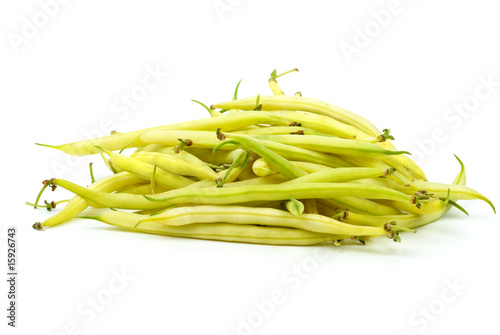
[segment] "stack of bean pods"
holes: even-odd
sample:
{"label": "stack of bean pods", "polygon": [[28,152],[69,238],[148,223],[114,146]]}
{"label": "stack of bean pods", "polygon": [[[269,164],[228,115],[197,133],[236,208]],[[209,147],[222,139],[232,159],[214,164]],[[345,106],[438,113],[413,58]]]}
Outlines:
{"label": "stack of bean pods", "polygon": [[[371,238],[385,236],[400,242],[400,232],[415,232],[415,228],[439,219],[453,206],[466,212],[456,201],[478,199],[485,201],[495,210],[490,200],[465,184],[464,166],[460,160],[461,170],[452,184],[429,182],[422,170],[404,151],[396,150],[388,129],[381,131],[364,117],[326,102],[296,94],[287,97],[276,83],[279,76],[274,70],[268,82],[273,95],[237,99],[239,82],[232,100],[207,106],[200,103],[211,114],[207,118],[128,132],[55,146],[43,145],[75,156],[101,155],[110,171],[109,175],[85,187],[63,179],[46,179],[34,205],[52,210],[57,203],[45,201],[44,207],[38,204],[44,188],[60,186],[76,195],[61,210],[43,222],[36,222],[33,228],[40,230],[78,218],[87,218],[135,231],[172,236],[225,241],[281,245],[310,245],[324,243],[339,245],[345,241],[364,242]],[[84,213],[88,207],[102,208],[97,216]]]}

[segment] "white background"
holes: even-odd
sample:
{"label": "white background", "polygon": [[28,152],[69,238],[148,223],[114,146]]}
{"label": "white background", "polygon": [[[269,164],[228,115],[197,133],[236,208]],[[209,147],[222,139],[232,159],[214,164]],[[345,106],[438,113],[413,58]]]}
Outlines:
{"label": "white background", "polygon": [[[58,151],[36,146],[35,142],[59,144],[114,130],[125,131],[209,116],[192,98],[208,104],[231,99],[235,85],[241,78],[240,97],[270,93],[266,82],[273,68],[281,72],[297,67],[301,70],[278,80],[287,95],[301,90],[303,95],[328,101],[367,117],[380,128],[390,128],[398,147],[412,152],[432,181],[451,182],[460,169],[452,154],[456,154],[465,162],[469,186],[490,197],[498,206],[498,132],[500,100],[500,58],[498,10],[492,1],[246,1],[75,1],[2,1],[0,15],[2,34],[0,72],[3,152],[1,170],[3,179],[0,258],[2,265],[0,292],[1,327],[11,334],[336,334],[397,334],[489,333],[497,327],[500,298],[498,264],[500,230],[498,220],[487,204],[477,201],[460,202],[469,212],[469,218],[454,209],[441,220],[419,230],[415,235],[405,234],[400,245],[382,237],[365,246],[351,245],[340,248],[266,246],[210,242],[130,233],[81,219],[40,233],[30,226],[51,214],[25,206],[23,201],[33,201],[43,179],[57,176],[83,184],[89,182],[88,163],[92,160],[97,178],[108,173],[98,156],[74,162]],[[17,329],[7,327],[6,226],[17,226],[18,291]],[[141,85],[150,68],[162,72],[160,83],[130,109],[117,111],[122,98]],[[63,199],[69,195],[61,190],[43,195],[48,200]],[[357,51],[348,56],[341,50],[349,45]],[[462,115],[451,109],[465,106],[470,110]],[[488,88],[480,80],[494,82]],[[92,298],[99,306],[91,308]]]}

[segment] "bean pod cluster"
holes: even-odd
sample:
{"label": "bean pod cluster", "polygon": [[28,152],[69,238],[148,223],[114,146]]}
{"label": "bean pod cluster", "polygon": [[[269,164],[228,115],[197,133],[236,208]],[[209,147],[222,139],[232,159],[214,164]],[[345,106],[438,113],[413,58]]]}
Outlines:
{"label": "bean pod cluster", "polygon": [[[496,210],[489,199],[466,185],[464,165],[456,155],[461,169],[451,184],[429,181],[421,168],[412,160],[409,152],[396,149],[393,137],[388,129],[379,130],[375,125],[362,116],[324,101],[303,96],[298,92],[293,95],[285,95],[277,83],[277,78],[294,70],[278,75],[274,70],[268,82],[272,95],[238,98],[238,83],[232,100],[207,106],[197,101],[210,115],[206,118],[121,133],[115,132],[108,136],[58,145],[38,144],[76,156],[100,155],[110,172],[108,176],[94,180],[91,167],[92,184],[84,187],[65,179],[53,178],[43,180],[43,187],[32,207],[58,211],[46,220],[33,225],[34,229],[42,230],[79,218],[93,219],[111,225],[139,232],[200,239],[278,245],[304,245],[327,244],[340,245],[348,241],[365,244],[371,238],[386,236],[399,243],[401,232],[415,232],[415,228],[437,221],[452,207],[467,213],[458,200],[483,200]],[[45,188],[54,190],[59,186],[75,194],[72,199],[40,203]],[[98,215],[86,214],[88,207],[99,208]],[[55,205],[66,202],[60,211]]]}

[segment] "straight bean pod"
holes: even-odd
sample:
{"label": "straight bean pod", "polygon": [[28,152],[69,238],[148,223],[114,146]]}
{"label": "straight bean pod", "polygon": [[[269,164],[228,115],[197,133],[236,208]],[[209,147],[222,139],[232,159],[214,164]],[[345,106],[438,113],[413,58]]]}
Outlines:
{"label": "straight bean pod", "polygon": [[375,144],[361,141],[344,139],[331,137],[325,137],[314,135],[297,136],[295,135],[256,135],[255,138],[263,140],[275,141],[284,144],[296,146],[301,148],[305,148],[328,153],[351,156],[374,157],[390,155],[410,154],[406,151],[397,151],[387,150]]}
{"label": "straight bean pod", "polygon": [[321,198],[344,197],[352,196],[356,197],[378,199],[388,199],[401,202],[408,203],[412,200],[412,196],[384,187],[368,185],[348,183],[304,183],[300,184],[278,184],[271,187],[264,185],[257,185],[228,188],[177,189],[146,198],[152,202],[168,204],[190,203],[203,204],[226,204],[249,201],[262,200],[270,201],[279,200],[288,200],[291,195],[296,199]]}
{"label": "straight bean pod", "polygon": [[266,244],[273,245],[294,245],[298,246],[313,245],[340,240],[350,236],[323,234],[294,228],[268,227],[257,225],[245,225],[222,223],[196,224],[174,227],[155,222],[144,222],[137,226],[143,215],[117,211],[108,211],[97,217],[85,217],[98,220],[107,224],[123,228],[134,231],[177,237],[222,241],[232,242]]}
{"label": "straight bean pod", "polygon": [[311,214],[293,215],[287,211],[271,208],[236,206],[204,205],[195,206],[181,207],[170,209],[158,215],[152,216],[141,220],[138,226],[145,222],[157,222],[165,224],[169,226],[181,226],[196,223],[206,223],[223,222],[237,224],[253,224],[257,221],[261,225],[286,227],[307,230],[320,233],[357,236],[376,235],[384,235],[388,232],[381,228],[383,224],[378,227],[370,227],[345,224],[336,220],[317,214]]}

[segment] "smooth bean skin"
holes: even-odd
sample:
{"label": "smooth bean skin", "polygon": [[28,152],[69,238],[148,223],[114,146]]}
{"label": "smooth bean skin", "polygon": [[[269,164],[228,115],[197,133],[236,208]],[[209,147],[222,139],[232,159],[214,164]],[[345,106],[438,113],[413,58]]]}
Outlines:
{"label": "smooth bean skin", "polygon": [[223,222],[237,224],[253,224],[257,222],[262,225],[296,228],[320,233],[357,236],[374,235],[385,235],[386,231],[380,227],[363,227],[353,225],[345,224],[333,219],[317,214],[308,214],[294,215],[285,211],[272,208],[237,206],[201,205],[197,206],[178,207],[168,210],[160,214],[141,220],[139,225],[145,222],[159,222],[171,226],[181,226],[196,223],[204,223]]}
{"label": "smooth bean skin", "polygon": [[119,191],[116,193],[124,193],[140,195],[147,195],[161,193],[170,190],[160,185],[156,185],[152,186],[150,182],[146,184],[134,185],[133,187],[127,188]]}
{"label": "smooth bean skin", "polygon": [[310,174],[311,173],[313,173],[317,172],[337,168],[330,167],[320,164],[308,162],[294,160],[290,161],[298,167]]}
{"label": "smooth bean skin", "polygon": [[297,229],[277,227],[268,227],[255,225],[239,224],[217,223],[204,223],[175,227],[156,222],[143,222],[137,225],[144,217],[143,215],[119,211],[108,211],[97,217],[86,217],[99,220],[107,224],[131,230],[140,232],[178,237],[232,242],[277,245],[285,245],[300,246],[313,245],[340,240],[350,236],[323,234]]}
{"label": "smooth bean skin", "polygon": [[375,157],[391,155],[409,154],[407,151],[399,151],[387,150],[375,144],[356,140],[350,140],[332,137],[326,137],[315,135],[304,135],[300,136],[294,135],[255,135],[255,138],[264,140],[268,140],[299,147],[332,154],[352,156],[371,157]]}
{"label": "smooth bean skin", "polygon": [[349,168],[343,168],[329,169],[323,170],[305,175],[295,179],[285,182],[286,183],[303,183],[318,182],[327,183],[346,182],[361,179],[370,178],[383,177],[389,174],[388,169],[381,169],[366,167],[351,167]]}

